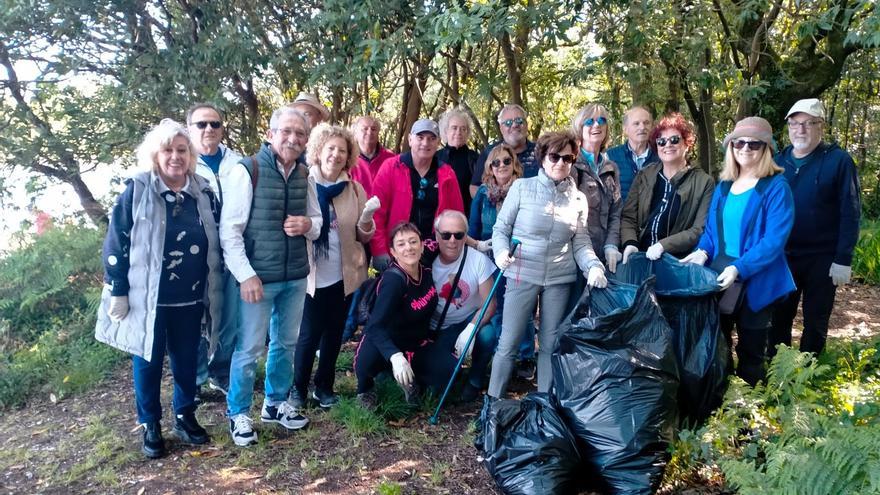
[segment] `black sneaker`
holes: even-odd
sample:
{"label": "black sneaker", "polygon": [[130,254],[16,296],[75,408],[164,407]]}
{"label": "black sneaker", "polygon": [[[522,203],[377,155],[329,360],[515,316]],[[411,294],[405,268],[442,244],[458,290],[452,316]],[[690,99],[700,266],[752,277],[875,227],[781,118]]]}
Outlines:
{"label": "black sneaker", "polygon": [[374,391],[365,392],[357,394],[357,400],[361,407],[367,410],[371,411],[375,411],[377,407],[378,403],[377,397]]}
{"label": "black sneaker", "polygon": [[229,427],[231,436],[233,441],[237,446],[246,447],[256,444],[259,440],[256,432],[253,428],[253,423],[250,417],[245,414],[239,414],[229,418],[230,423]]}
{"label": "black sneaker", "polygon": [[205,429],[200,425],[196,419],[195,414],[189,413],[187,414],[177,415],[173,431],[175,435],[185,442],[191,444],[200,445],[208,443],[209,437]]}
{"label": "black sneaker", "polygon": [[306,405],[305,395],[295,388],[292,388],[289,395],[288,400],[289,404],[296,410],[301,411],[305,409]]}
{"label": "black sneaker", "polygon": [[528,381],[534,380],[536,373],[536,363],[534,359],[528,358],[530,359],[524,359],[519,362],[516,373],[518,377]]}
{"label": "black sneaker", "polygon": [[160,423],[157,421],[143,424],[144,430],[142,451],[145,456],[151,459],[160,458],[166,454],[164,440],[162,436]]}
{"label": "black sneaker", "polygon": [[479,398],[481,390],[479,388],[475,387],[468,382],[466,382],[461,391],[460,396],[460,401],[466,403],[474,402]]}
{"label": "black sneaker", "polygon": [[336,405],[339,401],[337,396],[333,392],[328,393],[318,389],[315,389],[312,393],[312,398],[317,401],[320,407],[324,409],[328,409]]}
{"label": "black sneaker", "polygon": [[261,414],[261,421],[265,423],[275,423],[280,425],[289,430],[298,430],[308,426],[309,420],[299,413],[299,409],[294,408],[290,403],[286,401],[274,405],[264,402]]}

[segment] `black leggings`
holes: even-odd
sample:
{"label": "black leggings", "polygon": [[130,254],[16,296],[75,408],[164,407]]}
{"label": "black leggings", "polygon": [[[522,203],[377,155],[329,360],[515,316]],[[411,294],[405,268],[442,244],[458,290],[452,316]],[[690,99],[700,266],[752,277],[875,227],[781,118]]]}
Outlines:
{"label": "black leggings", "polygon": [[729,368],[732,368],[732,333],[735,325],[737,332],[738,340],[735,348],[738,360],[735,374],[752,386],[765,379],[765,366],[768,335],[773,314],[774,305],[772,304],[756,312],[752,311],[748,306],[746,298],[744,298],[737,312],[731,315],[720,315],[720,325],[728,344],[729,353],[728,358]]}
{"label": "black leggings", "polygon": [[[405,352],[412,367],[417,383],[422,387],[431,389],[436,395],[443,392],[451,376],[457,361],[449,349],[443,350],[435,342],[427,341],[413,352]],[[354,368],[358,380],[357,393],[364,393],[372,390],[374,386],[374,378],[383,371],[392,369],[390,361],[386,360],[368,336],[364,336],[359,343],[355,356]]]}
{"label": "black leggings", "polygon": [[345,296],[343,282],[339,281],[335,284],[315,290],[314,296],[307,295],[305,300],[301,327],[294,358],[294,388],[305,398],[308,387],[316,351],[320,348],[320,355],[314,381],[316,390],[326,393],[333,393],[336,362],[340,351],[347,310],[351,302],[351,296]]}

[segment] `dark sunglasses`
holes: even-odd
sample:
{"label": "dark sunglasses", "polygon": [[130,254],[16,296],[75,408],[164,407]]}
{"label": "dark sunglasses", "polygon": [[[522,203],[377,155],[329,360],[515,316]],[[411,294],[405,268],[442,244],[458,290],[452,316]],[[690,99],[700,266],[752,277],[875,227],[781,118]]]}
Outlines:
{"label": "dark sunglasses", "polygon": [[424,200],[426,196],[426,191],[427,187],[428,189],[429,183],[428,179],[423,177],[419,182],[419,189],[417,193],[417,199]]}
{"label": "dark sunglasses", "polygon": [[766,143],[762,141],[753,141],[737,140],[731,143],[734,149],[740,150],[747,146],[749,150],[753,151],[757,151],[763,149],[766,145]]}
{"label": "dark sunglasses", "polygon": [[493,168],[498,168],[502,166],[502,164],[505,166],[510,166],[512,163],[512,159],[509,157],[500,160],[498,159],[492,160],[489,165]]}
{"label": "dark sunglasses", "polygon": [[222,126],[222,122],[218,121],[200,121],[193,124],[199,129],[205,129],[209,124],[212,129],[218,129]]}
{"label": "dark sunglasses", "polygon": [[551,163],[557,163],[561,159],[564,163],[568,164],[572,164],[576,161],[576,156],[572,154],[565,155],[561,155],[557,153],[549,153],[547,156]]}
{"label": "dark sunglasses", "polygon": [[600,126],[604,126],[607,124],[607,120],[604,116],[599,116],[599,117],[595,119],[591,118],[586,119],[583,123],[583,127],[589,127],[593,125],[595,123],[599,125]]}
{"label": "dark sunglasses", "polygon": [[442,240],[449,241],[453,236],[457,240],[461,240],[465,237],[466,233],[464,232],[439,232],[438,230],[438,234]]}
{"label": "dark sunglasses", "polygon": [[660,137],[656,139],[656,145],[659,147],[665,147],[667,144],[676,145],[680,143],[682,139],[681,136],[674,135],[667,138]]}
{"label": "dark sunglasses", "polygon": [[525,123],[525,119],[521,117],[516,117],[518,118],[511,119],[507,119],[501,122],[501,124],[508,128],[515,124],[518,125],[522,125]]}

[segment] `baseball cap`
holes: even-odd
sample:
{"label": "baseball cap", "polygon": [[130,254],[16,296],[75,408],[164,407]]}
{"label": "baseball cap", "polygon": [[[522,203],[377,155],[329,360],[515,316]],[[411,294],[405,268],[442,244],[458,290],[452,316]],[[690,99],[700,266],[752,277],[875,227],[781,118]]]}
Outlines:
{"label": "baseball cap", "polygon": [[413,125],[411,129],[410,134],[417,135],[423,132],[430,132],[439,138],[439,127],[437,123],[431,119],[426,118],[417,120]]}
{"label": "baseball cap", "polygon": [[825,108],[823,103],[819,100],[814,98],[802,99],[796,102],[786,114],[786,120],[792,115],[798,113],[805,113],[818,118],[825,119]]}

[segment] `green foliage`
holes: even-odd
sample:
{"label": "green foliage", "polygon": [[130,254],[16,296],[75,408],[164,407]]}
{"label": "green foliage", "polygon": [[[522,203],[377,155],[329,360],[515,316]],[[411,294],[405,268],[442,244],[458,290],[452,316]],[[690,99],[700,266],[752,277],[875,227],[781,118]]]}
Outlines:
{"label": "green foliage", "polygon": [[[879,343],[856,343],[839,350],[835,349],[818,361],[811,355],[782,346],[768,369],[767,384],[751,388],[739,379],[732,379],[723,405],[699,431],[683,430],[674,446],[667,479],[712,478],[711,472],[720,470],[729,486],[744,494],[780,493],[787,494],[880,493],[880,452],[876,447],[880,439],[880,360],[877,354]],[[835,361],[835,366],[822,364]]]}
{"label": "green foliage", "polygon": [[354,351],[341,351],[338,356],[335,366],[336,371],[340,371],[344,372],[353,370],[354,356]]}
{"label": "green foliage", "polygon": [[391,481],[385,480],[377,485],[376,490],[377,495],[402,495],[403,490],[401,485]]}
{"label": "green foliage", "polygon": [[355,398],[342,398],[337,405],[330,410],[330,415],[333,420],[341,424],[347,429],[350,434],[357,436],[364,436],[380,434],[386,432],[387,428],[383,419],[376,413],[365,409],[358,404]]}
{"label": "green foliage", "polygon": [[853,262],[852,268],[855,276],[867,283],[874,284],[880,284],[880,220],[864,221],[860,232],[859,239],[854,251]]}

